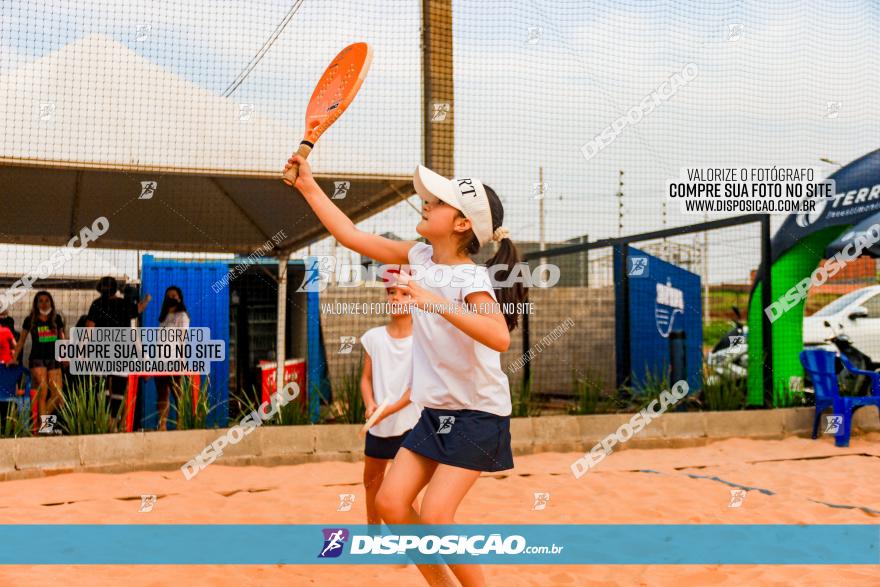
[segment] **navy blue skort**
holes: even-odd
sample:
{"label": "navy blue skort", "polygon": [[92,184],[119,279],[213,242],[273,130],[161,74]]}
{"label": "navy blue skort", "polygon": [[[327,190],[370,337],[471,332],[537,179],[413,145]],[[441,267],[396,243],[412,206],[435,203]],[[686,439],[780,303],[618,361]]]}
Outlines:
{"label": "navy blue skort", "polygon": [[373,458],[391,460],[395,457],[404,439],[410,431],[404,432],[401,436],[385,437],[374,436],[368,431],[366,434],[365,447],[364,451],[365,455]]}
{"label": "navy blue skort", "polygon": [[418,454],[440,463],[473,470],[492,472],[512,469],[514,466],[511,448],[510,417],[476,410],[453,410],[424,407],[419,420],[403,442],[402,446]]}

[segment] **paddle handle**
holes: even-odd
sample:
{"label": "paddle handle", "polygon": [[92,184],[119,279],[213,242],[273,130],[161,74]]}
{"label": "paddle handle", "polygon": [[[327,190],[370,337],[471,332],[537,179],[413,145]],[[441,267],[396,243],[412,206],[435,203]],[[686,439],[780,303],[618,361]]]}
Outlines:
{"label": "paddle handle", "polygon": [[377,408],[370,417],[367,421],[362,427],[359,432],[359,436],[365,436],[367,431],[372,427],[381,415],[388,407],[388,401],[384,400]]}
{"label": "paddle handle", "polygon": [[[299,164],[293,164],[290,168],[285,171],[283,175],[283,181],[289,186],[293,187],[299,174]],[[307,158],[312,149],[312,145],[302,141],[296,153],[304,158]]]}

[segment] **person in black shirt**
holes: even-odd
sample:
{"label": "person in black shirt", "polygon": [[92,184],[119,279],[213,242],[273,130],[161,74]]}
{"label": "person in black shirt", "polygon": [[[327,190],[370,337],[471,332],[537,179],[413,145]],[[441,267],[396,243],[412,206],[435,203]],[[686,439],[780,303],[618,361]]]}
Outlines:
{"label": "person in black shirt", "polygon": [[40,415],[50,415],[63,400],[61,389],[62,375],[60,362],[55,358],[55,341],[65,339],[64,322],[56,312],[54,300],[48,291],[39,291],[34,298],[31,312],[25,319],[22,326],[22,334],[17,342],[12,361],[17,362],[26,340],[31,337],[31,348],[28,365],[37,391],[39,411]]}
{"label": "person in black shirt", "polygon": [[[130,327],[132,319],[137,318],[143,311],[151,299],[149,294],[139,303],[131,302],[122,297],[117,296],[118,288],[118,281],[110,275],[100,278],[96,288],[100,295],[90,306],[86,319],[86,327]],[[128,384],[128,378],[124,376],[110,375],[108,379],[108,391],[111,413],[114,418],[121,417],[121,409]]]}
{"label": "person in black shirt", "polygon": [[110,275],[101,278],[96,288],[101,295],[91,305],[88,312],[86,327],[130,327],[132,319],[137,318],[143,311],[151,299],[149,294],[140,302],[136,304],[118,296],[118,281]]}

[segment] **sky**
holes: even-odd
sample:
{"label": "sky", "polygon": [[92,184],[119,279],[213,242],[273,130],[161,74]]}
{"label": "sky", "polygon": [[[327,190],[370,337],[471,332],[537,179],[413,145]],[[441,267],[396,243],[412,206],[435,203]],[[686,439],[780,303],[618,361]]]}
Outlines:
{"label": "sky", "polygon": [[[703,218],[683,215],[663,198],[666,181],[677,177],[683,167],[768,166],[816,167],[830,174],[837,168],[820,157],[844,164],[880,146],[880,79],[875,68],[880,46],[880,5],[867,1],[767,3],[763,2],[484,1],[453,1],[455,174],[473,175],[492,185],[504,200],[506,221],[515,241],[537,241],[539,204],[533,193],[543,167],[546,239],[554,243],[584,235],[596,239],[689,224]],[[387,173],[410,173],[421,159],[420,1],[376,0],[356,2],[304,0],[282,35],[231,99],[253,105],[257,113],[298,129],[311,88],[328,61],[342,46],[361,39],[373,45],[374,63],[355,104],[318,144],[328,158],[350,170],[377,165]],[[272,0],[168,2],[54,1],[26,4],[0,0],[0,77],[92,33],[109,36],[151,62],[211,92],[221,94],[271,34],[293,3]],[[745,281],[759,259],[758,227],[719,230],[709,237],[709,281]],[[689,62],[695,65],[698,76],[638,123],[625,128],[609,146],[587,161],[580,148]],[[414,238],[417,217],[402,203],[361,223],[362,229]],[[0,245],[3,273],[28,270],[38,249]],[[116,252],[110,261],[124,272],[136,271],[136,254]],[[618,171],[623,170],[623,229],[619,225]],[[330,252],[329,242],[315,244],[311,252]],[[702,238],[683,237],[678,241],[703,246]]]}

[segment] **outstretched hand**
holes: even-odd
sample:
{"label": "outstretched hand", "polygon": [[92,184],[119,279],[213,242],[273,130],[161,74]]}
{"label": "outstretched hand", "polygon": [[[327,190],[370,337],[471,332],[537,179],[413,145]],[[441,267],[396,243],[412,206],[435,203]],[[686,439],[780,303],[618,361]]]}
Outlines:
{"label": "outstretched hand", "polygon": [[284,174],[295,165],[299,166],[297,178],[294,185],[302,193],[306,188],[306,187],[316,183],[312,173],[310,165],[305,158],[298,154],[294,154],[289,158],[287,163],[284,168]]}

